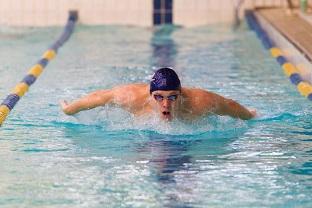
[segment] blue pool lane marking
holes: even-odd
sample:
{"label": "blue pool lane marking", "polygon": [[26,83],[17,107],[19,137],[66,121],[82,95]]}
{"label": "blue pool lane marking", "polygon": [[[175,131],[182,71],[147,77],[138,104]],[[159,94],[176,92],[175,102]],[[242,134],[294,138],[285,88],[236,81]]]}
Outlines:
{"label": "blue pool lane marking", "polygon": [[155,25],[168,24],[172,24],[173,20],[173,0],[153,0],[153,24]]}
{"label": "blue pool lane marking", "polygon": [[303,80],[297,68],[284,57],[281,49],[277,48],[267,34],[262,28],[258,22],[253,12],[253,11],[248,10],[245,14],[247,22],[250,28],[255,31],[257,35],[262,42],[264,46],[267,50],[270,50],[271,55],[274,57],[281,66],[282,67],[284,72],[289,79],[292,84],[296,85],[298,90],[300,94],[306,97],[311,101],[312,101],[312,85],[309,83]]}
{"label": "blue pool lane marking", "polygon": [[27,92],[29,88],[36,80],[40,75],[49,62],[56,56],[58,50],[70,37],[73,32],[76,23],[78,18],[78,13],[75,11],[70,11],[68,20],[61,35],[49,48],[43,55],[41,59],[35,65],[31,67],[27,75],[22,79],[20,83],[18,83],[8,96],[4,99],[0,106],[0,127],[7,117],[10,112],[14,107],[23,95]]}

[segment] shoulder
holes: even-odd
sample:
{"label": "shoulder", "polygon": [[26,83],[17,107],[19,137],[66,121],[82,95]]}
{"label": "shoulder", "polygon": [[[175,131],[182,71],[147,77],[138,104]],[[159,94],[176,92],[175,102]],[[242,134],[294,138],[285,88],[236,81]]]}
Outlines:
{"label": "shoulder", "polygon": [[185,100],[186,106],[190,108],[194,111],[192,112],[197,112],[200,114],[207,112],[214,112],[218,106],[218,105],[224,98],[221,96],[217,94],[203,89],[195,88],[182,88],[182,95]]}
{"label": "shoulder", "polygon": [[203,89],[197,88],[182,88],[182,95],[188,98],[192,98],[202,100],[210,99],[209,100],[213,98],[217,98],[221,97],[221,96],[217,94]]}
{"label": "shoulder", "polygon": [[134,84],[120,85],[113,88],[111,89],[114,91],[123,91],[127,92],[132,91],[136,92],[137,90],[137,92],[147,90],[148,86],[147,84],[141,83],[136,83]]}
{"label": "shoulder", "polygon": [[125,104],[127,105],[131,104],[132,105],[136,103],[145,99],[149,94],[149,86],[146,84],[130,84],[128,85],[122,85],[114,87],[112,90],[115,103],[123,105]]}

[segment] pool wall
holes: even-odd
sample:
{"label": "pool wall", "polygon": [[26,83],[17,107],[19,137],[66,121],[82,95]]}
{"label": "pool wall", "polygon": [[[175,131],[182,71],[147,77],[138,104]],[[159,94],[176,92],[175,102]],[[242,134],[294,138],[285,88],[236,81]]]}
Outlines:
{"label": "pool wall", "polygon": [[[69,10],[77,10],[79,13],[79,22],[83,24],[92,25],[110,24],[119,25],[151,26],[156,23],[171,23],[188,27],[211,24],[224,23],[231,23],[235,18],[235,9],[241,0],[147,0],[43,0],[0,0],[0,25],[19,26],[43,26],[64,25]],[[286,7],[286,0],[246,0],[241,2],[240,9],[238,13],[239,18],[243,18],[243,10],[258,7],[269,6]],[[296,0],[292,2],[298,3]]]}

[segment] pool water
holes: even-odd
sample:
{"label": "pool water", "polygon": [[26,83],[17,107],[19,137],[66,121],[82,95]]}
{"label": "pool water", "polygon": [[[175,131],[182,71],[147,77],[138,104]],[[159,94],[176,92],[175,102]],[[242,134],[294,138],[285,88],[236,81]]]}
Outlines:
{"label": "pool water", "polygon": [[[78,26],[71,39],[61,48],[57,57],[46,68],[41,76],[15,107],[0,130],[0,207],[198,207],[312,207],[312,145],[311,103],[300,95],[283,74],[281,68],[262,46],[253,32],[243,27],[234,32],[226,26],[197,27],[188,29],[168,26],[153,29],[148,28],[105,26]],[[259,115],[256,119],[244,121],[218,116],[207,117],[190,124],[175,122],[165,124],[157,120],[138,119],[120,109],[107,106],[80,113],[76,116],[67,116],[62,113],[58,104],[61,99],[71,100],[98,89],[109,88],[119,84],[138,82],[148,82],[154,70],[161,66],[173,66],[181,77],[182,85],[203,88],[233,99],[246,106],[257,109]],[[27,29],[2,27],[0,31],[0,95],[2,100],[24,76],[28,68],[34,64],[42,53],[61,33],[62,28]]]}

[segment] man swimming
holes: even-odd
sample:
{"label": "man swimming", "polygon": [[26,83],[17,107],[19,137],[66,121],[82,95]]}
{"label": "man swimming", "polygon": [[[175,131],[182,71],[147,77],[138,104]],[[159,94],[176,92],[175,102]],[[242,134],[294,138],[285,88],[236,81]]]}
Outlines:
{"label": "man swimming", "polygon": [[161,68],[156,71],[149,85],[147,84],[131,84],[118,86],[111,89],[99,90],[91,93],[71,103],[64,101],[61,102],[61,107],[65,114],[72,115],[84,110],[90,109],[108,104],[114,104],[119,106],[137,116],[146,115],[156,115],[164,120],[171,121],[172,119],[191,120],[210,114],[225,115],[245,120],[253,118],[256,114],[256,110],[249,110],[233,100],[225,98],[214,93],[201,89],[181,87],[181,84],[178,76],[172,68]]}

